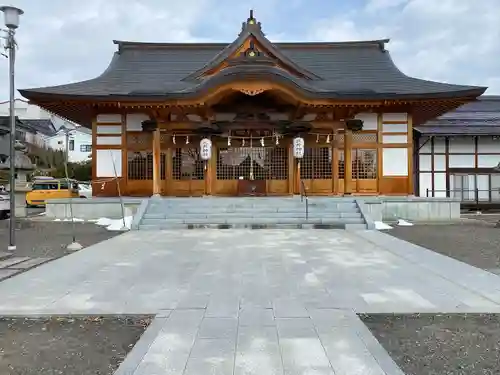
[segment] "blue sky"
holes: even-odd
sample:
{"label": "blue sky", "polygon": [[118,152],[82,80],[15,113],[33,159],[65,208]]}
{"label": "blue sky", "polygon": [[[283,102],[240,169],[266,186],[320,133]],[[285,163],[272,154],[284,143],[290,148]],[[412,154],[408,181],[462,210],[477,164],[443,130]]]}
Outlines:
{"label": "blue sky", "polygon": [[[256,18],[261,21],[266,35],[273,41],[337,41],[391,38],[388,48],[395,62],[404,73],[420,78],[452,83],[489,86],[488,94],[500,94],[500,0],[251,0],[245,1],[215,0],[15,0],[11,3],[25,10],[18,33],[17,88],[25,88],[61,84],[92,78],[98,75],[106,68],[116,47],[111,43],[113,39],[141,41],[187,42],[198,41],[221,41],[230,42],[235,39],[250,9],[254,8]],[[7,99],[8,61],[3,58],[0,68],[0,99]]]}

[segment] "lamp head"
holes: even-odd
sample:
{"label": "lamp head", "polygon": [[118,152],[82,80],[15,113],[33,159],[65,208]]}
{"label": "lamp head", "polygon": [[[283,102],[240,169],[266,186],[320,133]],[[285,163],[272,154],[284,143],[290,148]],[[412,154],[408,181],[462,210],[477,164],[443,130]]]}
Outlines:
{"label": "lamp head", "polygon": [[13,30],[17,29],[19,25],[19,21],[20,15],[24,14],[24,11],[16,7],[10,6],[2,6],[0,9],[4,14],[4,18],[5,26],[10,29]]}

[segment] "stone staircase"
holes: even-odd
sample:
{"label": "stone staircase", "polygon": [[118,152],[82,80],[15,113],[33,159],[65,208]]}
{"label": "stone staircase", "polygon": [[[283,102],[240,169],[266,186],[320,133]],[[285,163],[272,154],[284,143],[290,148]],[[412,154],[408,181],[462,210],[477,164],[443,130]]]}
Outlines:
{"label": "stone staircase", "polygon": [[300,197],[213,197],[167,198],[153,197],[148,201],[146,206],[135,220],[136,224],[134,229],[145,230],[196,228],[215,228],[219,229],[240,228],[251,228],[255,229],[272,228],[361,229],[367,229],[366,223],[356,201],[351,198],[323,197],[308,197],[308,214],[306,218],[306,198],[302,202]]}

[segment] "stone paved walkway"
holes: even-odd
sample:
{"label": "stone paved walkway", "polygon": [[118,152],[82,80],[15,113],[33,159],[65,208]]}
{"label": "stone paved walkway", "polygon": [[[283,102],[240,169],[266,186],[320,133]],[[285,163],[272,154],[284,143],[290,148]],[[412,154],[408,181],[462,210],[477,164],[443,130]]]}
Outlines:
{"label": "stone paved walkway", "polygon": [[160,313],[120,368],[120,375],[186,374],[247,374],[403,374],[356,316],[355,312],[373,313],[380,312],[414,313],[419,312],[500,312],[500,277],[381,233],[373,231],[354,232],[321,230],[188,230],[157,232],[131,232],[46,264],[0,283],[0,315]]}

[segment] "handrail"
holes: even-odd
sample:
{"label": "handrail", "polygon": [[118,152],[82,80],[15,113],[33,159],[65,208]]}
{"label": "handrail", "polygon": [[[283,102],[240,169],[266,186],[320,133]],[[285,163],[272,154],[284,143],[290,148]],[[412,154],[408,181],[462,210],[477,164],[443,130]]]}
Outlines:
{"label": "handrail", "polygon": [[301,201],[302,203],[305,196],[305,212],[306,222],[308,219],[308,198],[304,181],[301,178],[300,183],[300,191]]}

